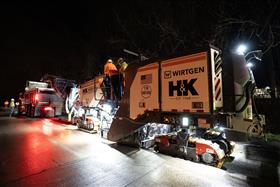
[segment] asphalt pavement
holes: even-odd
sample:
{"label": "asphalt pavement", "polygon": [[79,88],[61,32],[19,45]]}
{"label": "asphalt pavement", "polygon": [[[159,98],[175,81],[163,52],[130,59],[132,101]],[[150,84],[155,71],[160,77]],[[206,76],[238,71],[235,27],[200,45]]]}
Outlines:
{"label": "asphalt pavement", "polygon": [[224,168],[220,169],[213,167],[153,152],[153,150],[147,150],[118,145],[114,142],[101,138],[99,134],[90,134],[80,131],[74,126],[50,119],[31,119],[23,117],[18,118],[14,117],[0,117],[0,186],[279,186],[280,173],[279,164],[280,156],[278,142],[237,142],[236,148],[232,155],[232,160],[225,163]]}

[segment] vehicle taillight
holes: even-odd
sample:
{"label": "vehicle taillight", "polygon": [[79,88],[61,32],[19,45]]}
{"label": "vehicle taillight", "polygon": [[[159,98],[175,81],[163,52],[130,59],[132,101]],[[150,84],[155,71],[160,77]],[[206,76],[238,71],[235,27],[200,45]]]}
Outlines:
{"label": "vehicle taillight", "polygon": [[51,107],[46,107],[45,106],[44,111],[50,111],[54,109]]}
{"label": "vehicle taillight", "polygon": [[39,101],[39,94],[35,94],[34,98],[35,102]]}

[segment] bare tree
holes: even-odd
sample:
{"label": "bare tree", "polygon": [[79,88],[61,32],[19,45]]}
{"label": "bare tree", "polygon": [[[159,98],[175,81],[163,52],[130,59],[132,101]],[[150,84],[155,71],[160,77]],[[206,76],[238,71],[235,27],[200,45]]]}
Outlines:
{"label": "bare tree", "polygon": [[[233,43],[244,40],[248,41],[252,40],[255,41],[256,45],[263,50],[263,54],[267,52],[280,44],[280,25],[279,20],[275,22],[273,19],[278,18],[277,14],[279,14],[279,1],[265,1],[267,2],[252,1],[250,6],[255,5],[252,10],[244,11],[237,15],[229,14],[228,10],[225,5],[226,2],[219,7],[218,11],[212,14],[216,15],[218,21],[213,29],[213,34],[209,43],[219,46],[223,48],[230,48]],[[233,8],[238,8],[236,4],[231,4]],[[268,11],[268,14],[263,13]],[[249,5],[247,9],[250,9]]]}

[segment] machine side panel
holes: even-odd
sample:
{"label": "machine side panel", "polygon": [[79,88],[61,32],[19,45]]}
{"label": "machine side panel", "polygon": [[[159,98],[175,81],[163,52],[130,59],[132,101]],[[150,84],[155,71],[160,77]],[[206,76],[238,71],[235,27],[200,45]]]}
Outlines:
{"label": "machine side panel", "polygon": [[161,62],[161,66],[162,100],[162,111],[178,112],[205,113],[210,113],[209,98],[210,100],[209,92],[208,65],[207,56],[207,52],[203,52],[195,54],[184,56],[167,60]]}
{"label": "machine side panel", "polygon": [[124,95],[121,100],[119,108],[111,125],[109,131],[107,135],[107,138],[112,141],[118,141],[123,138],[129,135],[144,125],[145,124],[139,123],[131,119],[129,119],[130,115],[130,111],[131,105],[134,105],[135,103],[133,100],[131,104],[130,98],[132,93],[134,93],[135,92],[130,93],[133,82],[136,80],[136,75],[140,66],[143,66],[139,63],[135,63],[128,66],[128,69],[126,70],[125,77],[125,82]]}
{"label": "machine side panel", "polygon": [[80,99],[82,106],[91,107],[96,107],[99,103],[100,100],[104,98],[103,92],[101,88],[101,85],[103,80],[103,76],[97,76],[96,78],[88,81],[82,84],[81,85],[80,91],[79,96],[80,94]]}
{"label": "machine side panel", "polygon": [[140,68],[138,70],[134,80],[130,88],[130,103],[135,103],[132,105],[130,105],[130,118],[132,119],[136,119],[138,115],[144,114],[143,113],[147,110],[157,110],[159,109],[158,96],[158,63],[153,63],[148,65],[147,65]]}

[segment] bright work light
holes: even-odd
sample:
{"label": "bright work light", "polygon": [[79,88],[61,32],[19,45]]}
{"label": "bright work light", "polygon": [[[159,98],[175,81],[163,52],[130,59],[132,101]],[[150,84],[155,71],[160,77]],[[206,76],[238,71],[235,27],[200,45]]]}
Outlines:
{"label": "bright work light", "polygon": [[244,54],[247,49],[247,46],[243,44],[242,44],[238,46],[236,51],[237,53],[237,54],[241,55],[245,55]]}
{"label": "bright work light", "polygon": [[185,127],[189,126],[189,118],[187,117],[183,117],[182,120],[182,126]]}

